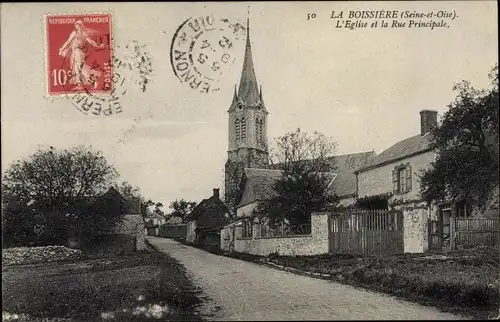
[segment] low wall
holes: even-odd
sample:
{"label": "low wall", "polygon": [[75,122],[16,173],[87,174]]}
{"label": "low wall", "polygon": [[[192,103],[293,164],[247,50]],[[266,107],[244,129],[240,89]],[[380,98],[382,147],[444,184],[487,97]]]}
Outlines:
{"label": "low wall", "polygon": [[136,250],[142,250],[146,249],[145,239],[146,235],[146,231],[142,215],[138,214],[129,214],[125,215],[121,224],[115,227],[113,234],[123,234],[129,236],[136,238],[135,239]]}
{"label": "low wall", "polygon": [[234,247],[234,251],[244,253],[266,256],[272,253],[277,253],[285,256],[326,254],[329,250],[328,225],[328,213],[314,213],[311,217],[311,235],[299,235],[283,237],[242,237],[242,228],[234,225],[227,225],[221,232],[221,249],[227,251],[231,250],[231,245]]}
{"label": "low wall", "polygon": [[165,225],[161,226],[161,227],[158,234],[159,237],[170,238],[185,238],[186,236],[187,229],[186,224],[181,224],[179,225]]}

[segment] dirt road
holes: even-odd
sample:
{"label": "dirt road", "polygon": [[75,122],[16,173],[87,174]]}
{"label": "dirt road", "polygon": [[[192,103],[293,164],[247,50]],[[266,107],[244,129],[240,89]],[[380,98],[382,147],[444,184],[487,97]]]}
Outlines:
{"label": "dirt road", "polygon": [[202,312],[206,314],[213,313],[208,319],[213,320],[318,320],[355,319],[460,319],[460,317],[416,304],[396,299],[387,295],[375,293],[340,284],[286,272],[234,259],[216,255],[163,238],[147,237],[151,244],[180,261],[188,270],[196,283],[212,301],[204,305]]}

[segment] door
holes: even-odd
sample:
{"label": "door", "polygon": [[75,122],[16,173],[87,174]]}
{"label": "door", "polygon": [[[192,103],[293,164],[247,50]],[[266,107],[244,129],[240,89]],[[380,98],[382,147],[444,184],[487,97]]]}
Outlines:
{"label": "door", "polygon": [[438,220],[429,220],[428,225],[429,239],[428,237],[429,243],[429,250],[441,250],[442,248],[443,236],[442,227],[442,223],[439,217]]}
{"label": "door", "polygon": [[442,224],[442,231],[443,247],[447,247],[446,248],[450,247],[450,239],[451,235],[450,226],[451,214],[451,210],[452,209],[448,208],[446,209],[442,209],[440,216],[441,218],[440,217]]}

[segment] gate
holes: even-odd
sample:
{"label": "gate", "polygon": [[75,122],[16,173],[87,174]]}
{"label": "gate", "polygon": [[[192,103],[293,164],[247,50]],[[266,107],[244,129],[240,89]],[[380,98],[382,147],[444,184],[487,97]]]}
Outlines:
{"label": "gate", "polygon": [[443,232],[442,221],[440,220],[429,220],[428,223],[428,232],[429,250],[442,250],[443,244]]}
{"label": "gate", "polygon": [[331,218],[329,228],[330,248],[330,252],[334,254],[350,254],[370,256],[374,255],[379,256],[395,254],[400,254],[404,253],[403,216],[401,211],[392,211],[384,210],[370,211],[364,210],[362,211],[354,211],[331,214]]}

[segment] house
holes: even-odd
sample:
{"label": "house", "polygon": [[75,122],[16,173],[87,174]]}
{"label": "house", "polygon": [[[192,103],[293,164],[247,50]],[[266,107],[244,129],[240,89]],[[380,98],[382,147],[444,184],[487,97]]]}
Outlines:
{"label": "house", "polygon": [[166,221],[165,217],[155,212],[148,209],[147,213],[144,217],[145,224],[148,234],[149,235],[154,236],[158,236],[159,231],[160,227],[164,225]]}
{"label": "house", "polygon": [[437,126],[437,111],[424,110],[420,112],[421,116],[421,133],[405,139],[398,142],[374,157],[366,164],[355,171],[357,179],[357,204],[360,208],[373,209],[388,209],[390,205],[394,205],[404,203],[418,203],[421,201],[420,196],[420,184],[418,174],[422,171],[429,169],[436,156],[435,152],[432,148],[430,143],[430,131],[432,127]]}
{"label": "house", "polygon": [[220,243],[220,230],[232,220],[229,210],[221,200],[219,194],[219,189],[213,189],[213,194],[210,198],[204,199],[198,204],[186,218],[187,229],[186,236],[186,241],[195,244],[206,244],[208,245]]}
{"label": "house", "polygon": [[420,173],[429,169],[436,156],[436,151],[431,147],[430,130],[438,125],[437,116],[437,111],[423,109],[420,113],[420,133],[400,141],[372,158],[368,163],[356,170],[357,194],[356,207],[364,209],[385,209],[406,210],[403,218],[404,224],[404,244],[405,252],[424,252],[434,248],[450,247],[453,230],[454,218],[464,218],[481,214],[473,211],[472,205],[465,200],[456,200],[434,205],[429,205],[422,200],[420,193]]}

